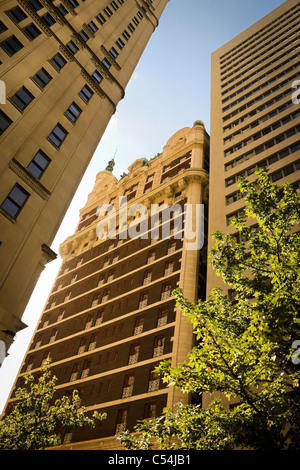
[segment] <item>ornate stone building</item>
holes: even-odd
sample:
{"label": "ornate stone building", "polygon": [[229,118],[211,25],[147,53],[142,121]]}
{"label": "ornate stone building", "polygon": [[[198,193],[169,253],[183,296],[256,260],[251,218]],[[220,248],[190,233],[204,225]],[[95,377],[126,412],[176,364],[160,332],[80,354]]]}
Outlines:
{"label": "ornate stone building", "polygon": [[[137,420],[161,415],[164,407],[173,405],[180,400],[200,400],[200,398],[183,395],[176,389],[166,386],[155,372],[155,368],[161,360],[170,360],[174,366],[185,359],[194,342],[192,326],[176,307],[172,290],[181,287],[185,296],[194,301],[205,296],[209,147],[209,138],[201,122],[197,121],[193,127],[182,129],[168,141],[161,154],[150,160],[143,158],[136,160],[128,169],[128,173],[119,180],[112,174],[113,162],[97,175],[95,186],[82,210],[76,231],[59,247],[63,261],[13,388],[21,386],[27,371],[37,372],[46,358],[51,357],[51,367],[58,380],[59,395],[66,395],[76,389],[80,391],[81,402],[89,411],[100,410],[107,413],[107,419],[93,430],[83,429],[62,435],[64,449],[101,449],[118,448],[114,433],[126,428],[132,429]],[[14,400],[14,389],[7,404],[7,411]],[[110,238],[101,236],[109,226]],[[202,236],[197,245],[192,242],[201,232]],[[157,204],[160,210],[153,212]],[[194,225],[189,229],[189,220]]]}
{"label": "ornate stone building", "polygon": [[8,349],[16,332],[25,326],[21,320],[23,312],[38,278],[46,263],[57,257],[50,247],[58,228],[105,129],[119,102],[125,96],[125,88],[152,34],[158,25],[159,19],[169,0],[3,0],[0,6],[1,19],[0,24],[0,143],[1,147],[0,228],[0,340],[5,342]]}

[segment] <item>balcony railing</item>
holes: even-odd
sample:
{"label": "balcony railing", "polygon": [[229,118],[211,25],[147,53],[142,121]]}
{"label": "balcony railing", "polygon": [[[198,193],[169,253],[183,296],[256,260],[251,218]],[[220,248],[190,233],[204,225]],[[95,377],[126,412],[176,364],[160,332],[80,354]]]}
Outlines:
{"label": "balcony railing", "polygon": [[163,355],[164,351],[164,346],[158,346],[160,347],[156,347],[153,352],[153,356],[154,358],[159,356]]}
{"label": "balcony railing", "polygon": [[88,350],[90,351],[95,349],[96,347],[96,341],[95,341],[91,343],[90,344]]}
{"label": "balcony railing", "polygon": [[139,309],[145,308],[146,307],[148,303],[148,299],[144,300],[143,300],[139,302]]}
{"label": "balcony railing", "polygon": [[78,374],[78,372],[74,372],[71,374],[70,381],[70,382],[73,381],[77,380]]}
{"label": "balcony railing", "polygon": [[137,353],[135,354],[130,356],[129,358],[128,365],[133,364],[138,362],[138,358],[139,354]]}
{"label": "balcony railing", "polygon": [[124,398],[131,397],[133,392],[133,386],[128,386],[130,387],[126,387],[123,389],[122,398]]}
{"label": "balcony railing", "polygon": [[82,346],[80,346],[78,350],[78,353],[76,354],[81,354],[85,352],[86,346],[84,345]]}
{"label": "balcony railing", "polygon": [[155,379],[157,380],[153,380],[149,382],[148,391],[149,392],[157,391],[159,389],[159,385],[160,379]]}
{"label": "balcony railing", "polygon": [[126,422],[124,423],[120,423],[116,425],[116,434],[123,432],[125,432],[127,424],[126,426]]}
{"label": "balcony railing", "polygon": [[161,327],[167,324],[167,316],[168,315],[164,316],[158,319],[157,326],[157,327]]}
{"label": "balcony railing", "polygon": [[134,335],[137,335],[142,333],[143,331],[143,325],[138,325],[140,326],[135,327],[134,331]]}
{"label": "balcony railing", "polygon": [[171,295],[171,290],[166,290],[168,291],[162,292],[161,296],[161,300],[164,300],[170,297]]}

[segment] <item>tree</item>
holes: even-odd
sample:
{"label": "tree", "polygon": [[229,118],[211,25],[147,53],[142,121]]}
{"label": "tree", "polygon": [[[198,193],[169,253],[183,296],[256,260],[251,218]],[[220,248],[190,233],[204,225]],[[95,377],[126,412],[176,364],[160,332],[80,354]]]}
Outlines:
{"label": "tree", "polygon": [[185,362],[172,369],[169,362],[162,362],[157,369],[169,385],[177,387],[186,393],[211,394],[210,406],[205,409],[200,406],[178,404],[176,409],[165,411],[162,417],[152,421],[142,421],[134,428],[139,435],[134,437],[127,431],[119,437],[127,449],[150,449],[153,445],[162,449],[180,448],[206,450],[236,449],[275,450],[291,449],[300,451],[300,387],[299,352],[294,349],[300,342],[300,235],[297,231],[300,223],[300,199],[291,185],[286,183],[280,187],[270,181],[267,170],[261,169],[256,172],[256,180],[250,184],[245,178],[241,179],[238,186],[245,203],[245,217],[235,218],[232,223],[236,229],[236,235],[229,235],[218,231],[212,235],[216,245],[210,252],[210,263],[218,276],[222,277],[223,287],[213,289],[206,299],[195,304],[185,299],[181,290],[173,291],[177,304],[193,326],[197,342]]}
{"label": "tree", "polygon": [[52,446],[59,445],[61,442],[59,434],[64,428],[76,428],[84,426],[95,427],[95,419],[104,419],[106,415],[95,412],[91,418],[87,416],[85,407],[80,407],[80,398],[77,391],[74,390],[71,399],[65,396],[59,399],[54,402],[54,397],[56,390],[55,384],[58,379],[51,373],[48,362],[41,369],[41,374],[36,381],[33,374],[29,374],[25,376],[25,388],[18,388],[15,394],[17,402],[12,411],[0,421],[0,450],[44,450]]}

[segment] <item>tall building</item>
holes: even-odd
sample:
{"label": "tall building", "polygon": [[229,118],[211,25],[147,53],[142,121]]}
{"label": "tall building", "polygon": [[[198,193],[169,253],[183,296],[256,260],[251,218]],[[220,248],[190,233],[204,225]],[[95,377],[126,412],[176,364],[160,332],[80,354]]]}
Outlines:
{"label": "tall building", "polygon": [[[160,154],[150,160],[143,158],[136,160],[119,181],[112,173],[113,162],[97,175],[95,186],[82,210],[76,231],[59,247],[63,262],[42,314],[13,388],[5,413],[15,401],[14,390],[22,385],[27,371],[37,372],[46,358],[51,357],[51,367],[58,380],[58,395],[67,395],[75,389],[79,390],[82,404],[91,412],[99,410],[107,413],[107,419],[93,430],[86,429],[69,432],[62,436],[64,449],[118,449],[115,433],[134,426],[139,419],[159,416],[165,408],[182,401],[200,399],[180,394],[177,389],[165,385],[154,370],[161,360],[170,360],[173,366],[185,359],[193,344],[192,326],[176,307],[172,290],[181,287],[185,296],[193,301],[205,296],[206,274],[206,249],[209,148],[209,137],[200,121],[196,121],[192,128],[184,128],[171,137]],[[108,228],[108,238],[104,236]]]}
{"label": "tall building", "polygon": [[3,0],[0,6],[0,100],[1,183],[0,188],[0,340],[5,342],[8,349],[16,332],[25,326],[20,319],[38,278],[46,263],[57,257],[50,246],[66,211],[104,131],[119,102],[124,96],[126,86],[169,0]]}
{"label": "tall building", "polygon": [[[293,100],[295,82],[299,79],[299,30],[300,4],[299,0],[288,0],[262,19],[230,41],[212,54],[211,111],[211,138],[209,228],[209,234],[219,230],[233,234],[236,229],[229,225],[232,217],[243,215],[244,202],[237,188],[238,177],[246,176],[251,182],[254,178],[253,173],[260,167],[268,167],[272,181],[282,185],[285,181],[291,182],[296,188],[300,188],[300,117],[299,100]],[[207,290],[208,294],[213,287],[220,285],[220,279],[208,267]],[[208,242],[208,250],[213,245],[210,236]],[[205,396],[205,404],[211,397]]]}

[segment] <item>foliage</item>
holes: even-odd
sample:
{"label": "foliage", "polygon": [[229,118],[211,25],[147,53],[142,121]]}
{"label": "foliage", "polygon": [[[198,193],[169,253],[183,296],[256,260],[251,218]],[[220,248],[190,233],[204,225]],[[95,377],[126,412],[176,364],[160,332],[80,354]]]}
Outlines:
{"label": "foliage", "polygon": [[205,301],[200,301],[196,304],[184,298],[182,291],[176,290],[174,294],[181,311],[193,325],[197,343],[189,355],[187,361],[172,369],[169,362],[162,362],[158,368],[168,386],[175,386],[185,393],[192,392],[211,396],[210,406],[206,407],[179,404],[175,410],[168,410],[158,419],[151,422],[141,421],[136,427],[139,437],[131,437],[129,431],[119,436],[126,448],[150,448],[154,445],[161,449],[182,448],[205,450],[237,449],[280,450],[287,449],[300,450],[300,370],[292,344],[300,338],[300,235],[297,231],[300,221],[300,198],[288,182],[279,187],[270,181],[267,170],[261,169],[256,172],[256,180],[251,184],[243,177],[239,183],[239,189],[245,200],[245,217],[232,220],[238,236],[228,235],[218,231],[212,236],[216,244],[210,253],[210,262],[217,275],[221,277],[226,288],[231,287],[232,293],[231,297],[220,288],[214,288]]}
{"label": "foliage", "polygon": [[59,445],[61,442],[59,434],[64,428],[76,428],[84,426],[95,427],[95,419],[103,420],[106,416],[95,412],[91,418],[87,416],[85,407],[80,407],[80,398],[77,391],[73,391],[72,398],[64,396],[54,402],[54,397],[56,390],[55,384],[58,379],[51,373],[48,362],[41,369],[41,374],[36,381],[33,374],[29,374],[25,376],[25,388],[18,388],[15,394],[17,401],[12,411],[0,421],[0,450],[44,450],[52,446]]}

